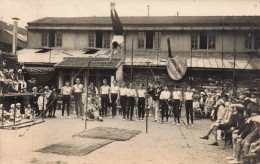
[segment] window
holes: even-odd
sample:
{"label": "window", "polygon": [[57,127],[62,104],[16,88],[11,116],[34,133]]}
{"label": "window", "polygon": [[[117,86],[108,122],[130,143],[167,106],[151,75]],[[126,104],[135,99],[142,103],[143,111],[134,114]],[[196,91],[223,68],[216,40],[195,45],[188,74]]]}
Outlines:
{"label": "window", "polygon": [[207,34],[205,33],[200,33],[200,49],[207,49]]}
{"label": "window", "polygon": [[153,49],[153,32],[152,31],[148,31],[147,33],[146,31],[146,49]]}
{"label": "window", "polygon": [[194,49],[198,49],[198,37],[200,37],[196,34],[192,34],[191,37],[191,48]]}
{"label": "window", "polygon": [[254,47],[253,48],[254,43],[254,39],[252,35],[252,33],[251,35],[250,33],[246,35],[245,38],[245,49],[253,49]]}
{"label": "window", "polygon": [[42,45],[43,47],[47,47],[48,45],[48,33],[42,33]]}
{"label": "window", "polygon": [[93,34],[89,34],[89,47],[95,47],[95,35]]}
{"label": "window", "polygon": [[104,33],[104,43],[103,47],[106,48],[110,48],[110,34],[108,33]]}
{"label": "window", "polygon": [[56,35],[56,46],[58,47],[62,47],[62,33],[61,32],[57,32]]}
{"label": "window", "polygon": [[160,49],[161,47],[161,32],[155,32],[155,39],[154,37],[155,41],[154,39],[155,44],[154,42],[155,45],[155,47],[154,45],[155,49]]}
{"label": "window", "polygon": [[215,49],[216,48],[215,44],[216,40],[216,36],[214,35],[209,35],[208,38],[208,49]]}
{"label": "window", "polygon": [[138,43],[138,48],[141,49],[145,48],[145,33],[143,32],[139,32]]}
{"label": "window", "polygon": [[97,31],[96,34],[96,48],[102,48],[103,39],[103,35],[102,31]]}

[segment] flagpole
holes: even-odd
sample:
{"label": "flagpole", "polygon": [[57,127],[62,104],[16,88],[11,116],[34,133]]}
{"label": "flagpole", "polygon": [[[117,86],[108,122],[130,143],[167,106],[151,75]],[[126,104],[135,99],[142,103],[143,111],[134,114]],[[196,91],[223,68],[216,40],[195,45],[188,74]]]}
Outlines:
{"label": "flagpole", "polygon": [[224,75],[223,70],[224,72],[223,60],[224,56],[223,47],[223,35],[224,31],[223,26],[223,22],[222,24],[222,51],[221,55],[222,63],[222,79],[221,83],[222,87],[222,94],[223,92],[223,87]]}
{"label": "flagpole", "polygon": [[[192,44],[190,47],[190,59],[191,57],[190,66],[191,70],[190,83],[190,84],[192,88],[192,51],[193,53],[192,48]],[[192,32],[192,26],[191,29],[191,37],[192,39],[192,34],[193,30]]]}
{"label": "flagpole", "polygon": [[234,39],[233,37],[234,47],[234,49],[233,60],[234,58],[233,63],[234,61],[233,70],[233,83],[232,90],[234,95],[235,89],[235,73],[236,65],[235,67],[236,61],[236,33],[234,27],[234,22],[233,24],[233,35]]}

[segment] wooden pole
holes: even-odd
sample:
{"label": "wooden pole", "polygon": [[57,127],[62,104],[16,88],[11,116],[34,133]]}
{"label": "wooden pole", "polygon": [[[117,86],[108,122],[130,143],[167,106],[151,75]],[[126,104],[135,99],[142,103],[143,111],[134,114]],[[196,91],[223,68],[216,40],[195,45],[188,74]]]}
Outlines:
{"label": "wooden pole", "polygon": [[132,38],[132,48],[131,61],[131,83],[133,80],[133,36]]}
{"label": "wooden pole", "polygon": [[88,61],[88,73],[86,87],[87,85],[86,90],[87,88],[86,102],[85,117],[85,129],[87,129],[87,114],[88,104],[88,100],[89,90],[88,92],[89,88],[88,90],[89,86],[88,88],[89,83],[90,69],[90,65],[91,61]]}
{"label": "wooden pole", "polygon": [[233,67],[233,82],[232,89],[234,95],[235,92],[235,73],[236,65],[235,67],[236,63],[236,33],[234,28],[234,24],[233,26],[233,32],[234,40],[233,38],[234,43],[234,47],[233,62],[234,62]]}
{"label": "wooden pole", "polygon": [[[191,70],[190,68],[191,72],[190,79],[190,84],[192,88],[192,77],[193,79],[192,75],[193,71],[192,73],[192,56],[193,58],[192,54],[193,50],[192,52],[192,44],[190,47],[190,66]],[[191,39],[192,37],[192,26],[191,28]]]}
{"label": "wooden pole", "polygon": [[148,69],[149,65],[149,62],[147,62],[146,77],[146,87],[147,85],[146,90],[146,133],[148,133],[148,117],[149,113],[148,104],[148,74],[149,70],[148,72],[149,67]]}
{"label": "wooden pole", "polygon": [[14,114],[14,118],[13,125],[15,125],[16,113],[16,109],[17,97],[13,97],[15,98],[15,105]]}
{"label": "wooden pole", "polygon": [[224,87],[223,89],[224,77],[223,69],[224,71],[223,62],[224,55],[223,48],[223,32],[224,34],[223,23],[222,26],[222,51],[221,55],[222,65],[222,81],[221,82],[222,92],[223,94],[223,91]]}
{"label": "wooden pole", "polygon": [[[5,109],[3,104],[2,113],[2,125],[4,125],[4,120],[3,122],[4,116],[4,111]],[[3,95],[3,101],[4,103],[4,98],[5,98]]]}

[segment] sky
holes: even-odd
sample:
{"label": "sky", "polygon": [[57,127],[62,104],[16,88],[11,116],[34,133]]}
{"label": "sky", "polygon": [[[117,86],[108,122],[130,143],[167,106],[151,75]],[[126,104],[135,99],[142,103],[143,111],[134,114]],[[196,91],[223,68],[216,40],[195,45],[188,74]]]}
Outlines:
{"label": "sky", "polygon": [[[180,16],[211,16],[216,15],[220,16],[225,15],[260,15],[260,0],[114,0],[119,16],[147,16],[148,12],[147,6],[150,5],[150,16],[174,16],[178,12]],[[19,25],[21,27],[25,27],[28,22],[44,17],[77,17],[100,16],[110,16],[110,2],[113,0],[0,0],[0,20],[7,22],[10,24],[13,23],[12,18],[16,17],[20,18]]]}

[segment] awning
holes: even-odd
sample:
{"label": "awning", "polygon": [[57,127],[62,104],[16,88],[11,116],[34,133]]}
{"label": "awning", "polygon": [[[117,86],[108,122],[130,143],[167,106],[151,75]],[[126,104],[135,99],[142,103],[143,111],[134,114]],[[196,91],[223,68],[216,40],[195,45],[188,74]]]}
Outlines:
{"label": "awning", "polygon": [[62,61],[54,66],[56,68],[66,68],[83,69],[87,69],[89,61],[90,61],[90,68],[101,69],[114,69],[118,68],[121,64],[122,63],[122,59],[118,58],[113,58],[111,61],[110,58],[95,58],[77,57],[69,57],[67,58],[66,58]]}
{"label": "awning", "polygon": [[[182,58],[187,60],[187,66],[189,67],[201,69],[233,69],[234,67],[234,61],[233,54],[235,54],[231,52],[225,53],[223,55],[223,61],[222,58],[222,53],[220,52],[200,52],[192,51],[192,56],[190,52],[174,52],[172,53],[174,57]],[[165,51],[158,51],[158,59],[157,56],[157,52],[155,51],[141,53],[143,52],[139,51],[138,52],[134,52],[133,65],[136,66],[147,66],[146,62],[151,62],[150,66],[165,66],[168,55],[169,54]],[[237,54],[236,52],[235,68],[237,69],[256,70],[260,70],[260,58],[256,53],[252,53],[238,52]],[[124,65],[129,66],[131,65],[131,52],[127,52],[127,56]]]}

